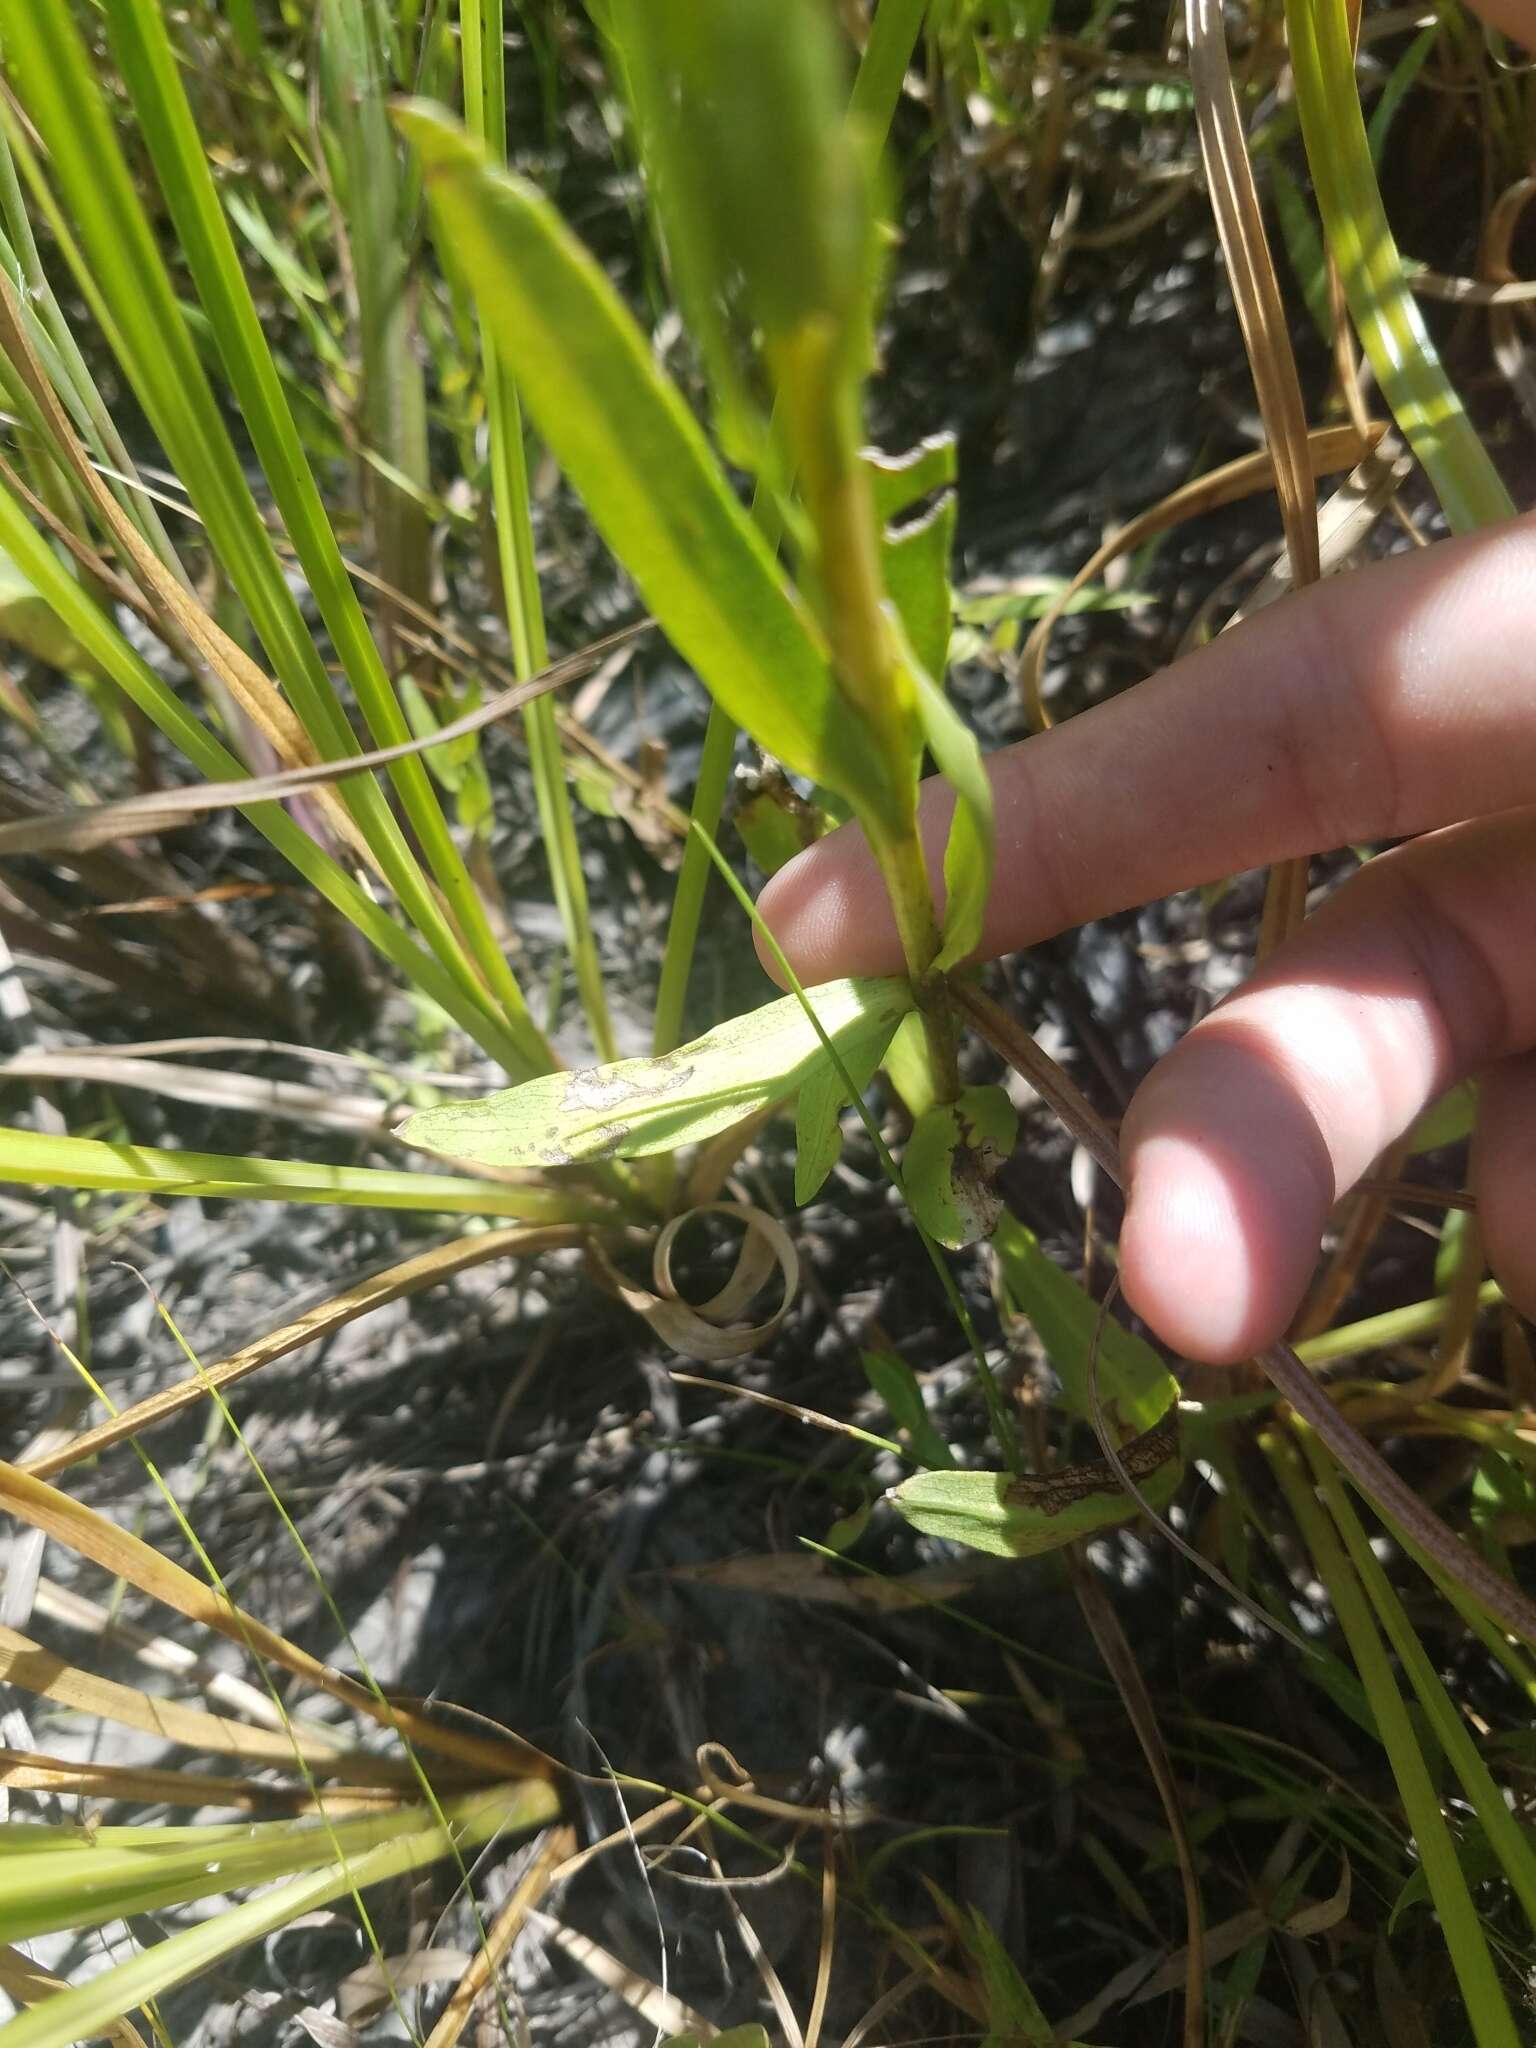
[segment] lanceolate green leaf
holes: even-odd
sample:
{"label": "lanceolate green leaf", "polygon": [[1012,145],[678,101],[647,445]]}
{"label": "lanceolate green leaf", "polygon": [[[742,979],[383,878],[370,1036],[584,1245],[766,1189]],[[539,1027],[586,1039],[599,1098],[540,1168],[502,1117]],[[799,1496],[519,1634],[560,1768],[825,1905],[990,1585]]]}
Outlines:
{"label": "lanceolate green leaf", "polygon": [[[6,63],[45,140],[124,367],[315,745],[333,756],[358,750],[356,739],[299,610],[186,327],[69,8],[44,0],[20,0],[5,13]],[[384,674],[308,467],[185,101],[157,0],[112,0],[108,12],[115,48],[240,404],[283,517],[375,737],[387,745],[411,736]],[[524,1041],[518,1070],[548,1064],[450,836],[422,762],[407,758],[391,771],[462,929],[476,940],[474,967],[422,874],[372,777],[354,778],[343,793],[411,918],[483,1017],[491,1017],[481,978],[493,987]]]}
{"label": "lanceolate green leaf", "polygon": [[1089,1360],[1097,1332],[1097,1371],[1100,1400],[1108,1418],[1124,1431],[1137,1432],[1150,1428],[1178,1399],[1178,1384],[1152,1346],[1129,1330],[1112,1315],[1105,1315],[1077,1281],[1047,1256],[1032,1233],[1012,1216],[1004,1216],[993,1239],[1009,1301],[1029,1319],[1061,1379],[1064,1400],[1073,1413],[1086,1422],[1093,1418],[1088,1383]]}
{"label": "lanceolate green leaf", "polygon": [[196,1153],[40,1133],[0,1125],[0,1180],[44,1187],[226,1199],[269,1200],[507,1216],[543,1222],[611,1221],[612,1207],[573,1191],[452,1176]]}
{"label": "lanceolate green leaf", "polygon": [[841,1045],[843,1073],[828,1058],[815,1065],[801,1085],[796,1111],[795,1203],[804,1205],[813,1199],[836,1164],[842,1150],[841,1112],[851,1099],[844,1079],[844,1071],[860,1095],[868,1088],[883,1059],[891,1033],[872,1033]]}
{"label": "lanceolate green leaf", "polygon": [[396,116],[422,156],[439,234],[456,241],[461,259],[479,281],[483,317],[517,373],[520,389],[545,440],[582,496],[591,517],[673,642],[735,721],[792,768],[835,789],[867,815],[900,828],[902,798],[873,772],[861,727],[839,700],[823,638],[727,482],[699,427],[601,270],[545,198],[526,182],[491,168],[469,139],[435,110],[415,103]]}
{"label": "lanceolate green leaf", "polygon": [[[538,1166],[612,1157],[645,1157],[699,1141],[797,1090],[827,1062],[826,1051],[798,996],[789,996],[718,1027],[691,1043],[659,1058],[627,1060],[587,1071],[540,1078],[474,1103],[448,1105],[419,1113],[402,1128],[407,1141],[447,1156],[494,1166]],[[898,979],[833,981],[810,993],[822,1029],[844,1057],[871,1071],[898,1021],[913,1006],[910,987]]]}
{"label": "lanceolate green leaf", "polygon": [[991,784],[976,739],[939,687],[924,670],[914,664],[918,714],[925,741],[937,767],[956,790],[956,804],[946,847],[944,866],[946,901],[940,951],[934,964],[940,972],[963,963],[979,944],[986,904],[990,894],[995,848],[995,817]]}

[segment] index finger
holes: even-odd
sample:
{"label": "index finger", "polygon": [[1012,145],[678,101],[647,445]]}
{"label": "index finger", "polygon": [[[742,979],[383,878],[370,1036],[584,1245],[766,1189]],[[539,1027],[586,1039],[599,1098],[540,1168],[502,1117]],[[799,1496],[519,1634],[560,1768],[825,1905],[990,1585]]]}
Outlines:
{"label": "index finger", "polygon": [[[1097,917],[1245,869],[1359,840],[1398,838],[1531,802],[1536,783],[1536,516],[1530,516],[1336,579],[1285,599],[1123,696],[997,753],[988,763],[997,807],[997,860],[978,959],[1015,950]],[[904,971],[903,955],[880,876],[861,833],[845,826],[790,862],[762,891],[761,910],[803,982]],[[931,873],[939,875],[953,794],[936,781],[923,788],[921,822]]]}

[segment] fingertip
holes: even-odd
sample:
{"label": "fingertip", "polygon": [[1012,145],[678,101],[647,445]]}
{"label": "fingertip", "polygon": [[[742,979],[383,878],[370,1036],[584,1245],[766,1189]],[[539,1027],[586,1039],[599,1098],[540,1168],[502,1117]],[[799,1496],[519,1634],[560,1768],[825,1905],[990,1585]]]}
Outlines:
{"label": "fingertip", "polygon": [[1203,1364],[1234,1365],[1282,1335],[1296,1311],[1316,1260],[1318,1241],[1332,1195],[1331,1164],[1302,1103],[1250,1051],[1211,1038],[1194,1038],[1163,1062],[1139,1091],[1125,1127],[1129,1203],[1121,1235],[1121,1279],[1128,1303],[1173,1350]]}
{"label": "fingertip", "polygon": [[[903,964],[902,946],[883,883],[862,837],[845,826],[794,857],[767,882],[758,899],[759,912],[801,983],[809,987],[842,976],[874,975],[901,972]],[[772,979],[785,987],[784,975],[761,929],[753,930],[759,958]]]}

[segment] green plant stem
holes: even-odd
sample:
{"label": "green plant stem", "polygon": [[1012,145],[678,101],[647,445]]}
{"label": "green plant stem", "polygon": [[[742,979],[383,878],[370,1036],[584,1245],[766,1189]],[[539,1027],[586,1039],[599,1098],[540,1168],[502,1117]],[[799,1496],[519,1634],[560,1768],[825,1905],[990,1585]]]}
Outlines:
{"label": "green plant stem", "polygon": [[[689,834],[674,894],[656,1002],[653,1053],[659,1056],[681,1043],[687,990],[711,867],[710,848],[718,837],[739,728],[717,701],[712,701],[689,817],[699,830]],[[902,85],[927,8],[927,0],[879,0],[851,92],[848,111],[865,122],[868,135],[883,142],[889,131]],[[753,503],[754,514],[766,529],[769,499],[759,484]]]}
{"label": "green plant stem", "polygon": [[[750,920],[766,940],[792,993],[798,998],[840,1076],[891,1184],[905,1204],[906,1196],[900,1172],[881,1133],[857,1089],[836,1046],[825,1033],[805,989],[753,901],[717,845],[706,837],[707,855]],[[1000,1388],[986,1358],[976,1327],[940,1247],[913,1215],[912,1220],[969,1345],[989,1417],[1005,1464],[1016,1473],[1020,1467],[1017,1442]],[[703,838],[702,827],[695,822],[690,829]]]}
{"label": "green plant stem", "polygon": [[1342,1548],[1335,1528],[1319,1506],[1293,1439],[1270,1430],[1259,1440],[1281,1484],[1342,1629],[1369,1700],[1417,1848],[1479,2048],[1519,2048],[1519,2040],[1439,1799],[1360,1581]]}
{"label": "green plant stem", "polygon": [[1464,1719],[1448,1695],[1380,1562],[1376,1557],[1338,1473],[1315,1438],[1303,1431],[1301,1437],[1318,1489],[1343,1539],[1351,1562],[1444,1753],[1454,1769],[1532,1926],[1536,1931],[1536,1856],[1472,1741]]}

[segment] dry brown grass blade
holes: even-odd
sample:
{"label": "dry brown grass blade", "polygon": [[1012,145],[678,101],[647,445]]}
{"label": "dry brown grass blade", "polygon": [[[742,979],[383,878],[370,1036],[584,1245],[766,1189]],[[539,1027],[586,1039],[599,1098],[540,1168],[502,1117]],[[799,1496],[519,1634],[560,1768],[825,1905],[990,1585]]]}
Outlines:
{"label": "dry brown grass blade", "polygon": [[309,1084],[125,1056],[113,1049],[72,1048],[25,1052],[0,1062],[0,1078],[62,1079],[92,1082],[105,1086],[140,1090],[168,1099],[299,1123],[307,1128],[333,1130],[387,1144],[393,1137],[385,1102],[377,1095],[351,1095]]}
{"label": "dry brown grass blade", "polygon": [[[1273,487],[1275,472],[1271,453],[1267,450],[1237,459],[1187,483],[1113,532],[1069,581],[1035,623],[1019,657],[1015,677],[1034,729],[1043,731],[1052,723],[1043,699],[1044,668],[1052,633],[1076,596],[1099,578],[1114,560],[1183,521],[1216,510]],[[1363,438],[1352,425],[1316,429],[1307,438],[1308,459],[1312,475],[1318,477],[1349,469],[1359,463],[1386,431],[1385,423],[1373,423],[1371,438]]]}
{"label": "dry brown grass blade", "polygon": [[0,1506],[28,1527],[38,1528],[73,1551],[193,1621],[288,1672],[408,1742],[498,1778],[553,1775],[552,1761],[510,1734],[494,1740],[439,1723],[408,1703],[382,1700],[365,1685],[315,1658],[141,1540],[43,1481],[11,1465],[0,1463]]}
{"label": "dry brown grass blade", "polygon": [[[266,674],[187,592],[149,547],[100,478],[33,350],[13,288],[0,272],[0,346],[37,405],[57,449],[171,635],[173,645],[183,641],[218,678],[282,760],[290,764],[312,763],[316,753],[301,721]],[[322,788],[317,797],[330,825],[371,872],[378,872],[375,857],[347,808],[333,792]]]}
{"label": "dry brown grass blade", "polygon": [[210,811],[274,801],[330,785],[470,735],[504,719],[534,699],[590,673],[619,636],[612,636],[549,666],[537,676],[497,693],[473,710],[424,737],[326,762],[313,762],[271,774],[220,783],[198,783],[103,804],[77,807],[0,824],[0,854],[80,852],[122,839],[168,830]]}
{"label": "dry brown grass blade", "polygon": [[400,1785],[332,1786],[317,1800],[305,1786],[279,1786],[238,1778],[177,1770],[66,1761],[41,1754],[0,1749],[0,1785],[11,1791],[29,1791],[70,1797],[167,1805],[174,1808],[226,1809],[276,1815],[297,1815],[324,1811],[333,1815],[398,1805]]}
{"label": "dry brown grass blade", "polygon": [[451,1275],[497,1258],[530,1255],[572,1245],[582,1240],[583,1233],[569,1226],[516,1226],[460,1237],[383,1270],[194,1375],[158,1392],[112,1418],[81,1433],[57,1449],[18,1468],[36,1478],[47,1478],[132,1436],[205,1399],[212,1388],[223,1389],[278,1358],[330,1334],[369,1311],[431,1286]]}
{"label": "dry brown grass blade", "polygon": [[[1307,453],[1307,423],[1285,312],[1263,222],[1228,54],[1221,0],[1185,0],[1191,78],[1209,192],[1275,472],[1275,487],[1296,587],[1316,582],[1321,574],[1314,485]],[[1260,960],[1300,925],[1305,915],[1307,864],[1305,859],[1278,864],[1271,874],[1257,948]]]}
{"label": "dry brown grass blade", "polygon": [[552,1830],[491,1922],[484,1939],[429,2034],[424,2048],[454,2048],[500,1963],[531,1910],[548,1889],[558,1868],[576,1852],[576,1832],[566,1825]]}
{"label": "dry brown grass blade", "polygon": [[11,1629],[0,1627],[0,1679],[74,1710],[152,1734],[169,1743],[210,1754],[238,1756],[248,1763],[292,1768],[299,1757],[317,1774],[349,1776],[372,1782],[378,1777],[377,1758],[339,1756],[332,1741],[312,1739],[297,1720],[288,1731],[252,1726],[173,1701],[97,1675],[62,1658]]}

